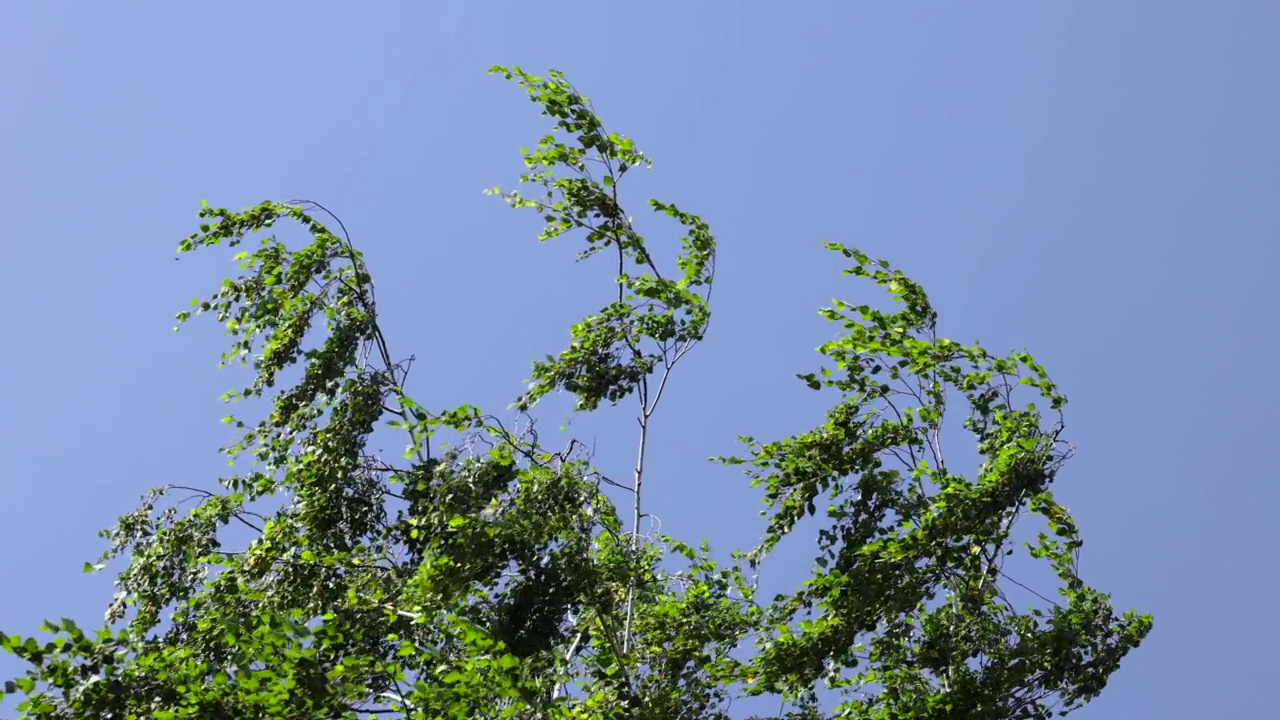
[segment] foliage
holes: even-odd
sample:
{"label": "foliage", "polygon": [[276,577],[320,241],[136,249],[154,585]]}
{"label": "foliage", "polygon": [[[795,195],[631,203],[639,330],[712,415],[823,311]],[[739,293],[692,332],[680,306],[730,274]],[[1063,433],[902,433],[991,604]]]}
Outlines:
{"label": "foliage", "polygon": [[[266,202],[239,212],[203,206],[199,231],[181,243],[181,252],[260,240],[237,254],[241,273],[177,318],[211,312],[232,340],[223,360],[251,366],[255,379],[227,397],[270,403],[262,419],[226,418],[243,436],[224,452],[251,461],[251,471],[222,478],[216,492],[170,485],[152,491],[105,536],[111,544],[102,559],[127,558],[103,629],[88,635],[69,620],[45,623],[52,640],[0,634],[0,645],[26,663],[26,673],[5,684],[26,718],[728,718],[732,698],[763,694],[780,698],[778,717],[1041,719],[1088,702],[1152,626],[1149,616],[1114,612],[1107,596],[1087,586],[1077,574],[1080,534],[1049,488],[1071,449],[1061,438],[1064,396],[1028,353],[999,356],[937,336],[937,316],[921,287],[888,264],[836,243],[827,246],[851,263],[845,273],[884,288],[894,302],[892,312],[838,301],[821,313],[843,332],[819,349],[827,364],[799,377],[810,387],[836,396],[824,421],[811,431],[768,443],[745,437],[746,456],[717,460],[742,467],[767,498],[767,532],[760,546],[717,564],[707,548],[641,532],[647,435],[672,370],[705,337],[715,265],[715,239],[700,217],[655,199],[648,205],[684,229],[679,253],[664,270],[622,207],[617,192],[627,173],[650,164],[630,139],[606,130],[590,105],[557,71],[541,79],[513,67],[492,70],[522,86],[555,126],[525,157],[527,193],[491,191],[544,217],[541,241],[576,232],[586,237],[580,260],[604,252],[613,270],[607,303],[571,328],[571,341],[560,354],[534,363],[529,391],[515,400],[515,426],[472,406],[433,410],[405,393],[410,363],[396,360],[380,327],[371,274],[336,218],[314,203]],[[540,445],[531,413],[538,400],[555,390],[571,393],[581,411],[636,400],[641,442],[633,476],[626,483],[603,476],[579,442],[554,451]],[[1054,570],[1060,599],[1020,608],[1002,590],[1014,521],[1025,514],[1042,517],[1046,528],[1025,550]],[[776,545],[808,517],[822,526],[811,578],[793,591],[762,602],[754,579]],[[949,471],[941,443],[946,405],[960,400],[983,462],[972,479]],[[379,426],[404,434],[403,458],[380,458],[367,444]],[[268,232],[283,222],[305,228],[310,243],[293,250]],[[251,538],[234,550],[223,546],[232,527]],[[1020,385],[1039,395],[1040,406],[1014,401]],[[197,502],[183,510],[176,492]],[[456,442],[433,451],[440,436]]]}

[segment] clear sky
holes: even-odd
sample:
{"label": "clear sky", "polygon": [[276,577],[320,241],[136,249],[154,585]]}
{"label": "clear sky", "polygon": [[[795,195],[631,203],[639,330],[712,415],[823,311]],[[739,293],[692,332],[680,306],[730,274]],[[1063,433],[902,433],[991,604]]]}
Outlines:
{"label": "clear sky", "polygon": [[[467,401],[498,410],[521,390],[530,360],[562,348],[569,323],[600,305],[601,268],[571,266],[572,243],[539,246],[536,215],[510,211],[481,188],[511,185],[521,168],[518,152],[548,127],[518,87],[484,75],[493,63],[565,70],[612,128],[629,135],[657,162],[637,188],[704,215],[721,241],[715,317],[707,343],[688,358],[655,425],[650,488],[664,531],[726,549],[755,542],[757,499],[737,474],[706,466],[706,456],[732,452],[737,434],[772,438],[810,428],[828,403],[792,377],[818,367],[813,348],[833,334],[813,311],[849,288],[821,240],[843,241],[889,259],[924,284],[941,313],[943,334],[1001,351],[1026,345],[1069,394],[1068,435],[1080,448],[1056,486],[1085,533],[1085,580],[1156,617],[1155,632],[1080,719],[1263,717],[1273,714],[1277,615],[1257,608],[1277,593],[1275,522],[1280,473],[1269,458],[1278,441],[1274,281],[1280,213],[1280,2],[985,2],[981,3],[729,2],[5,3],[0,8],[0,244],[3,411],[0,415],[0,629],[29,634],[44,617],[70,616],[95,625],[110,596],[110,576],[79,573],[104,547],[95,536],[152,486],[168,482],[212,486],[223,465],[215,450],[228,439],[218,396],[233,380],[214,369],[222,338],[212,321],[172,335],[172,314],[235,268],[218,251],[173,261],[175,243],[194,229],[199,200],[238,208],[264,199],[315,198],[339,213],[373,267],[393,351],[418,355],[416,396],[434,408]],[[596,425],[600,445],[630,456],[630,421],[615,411]]]}

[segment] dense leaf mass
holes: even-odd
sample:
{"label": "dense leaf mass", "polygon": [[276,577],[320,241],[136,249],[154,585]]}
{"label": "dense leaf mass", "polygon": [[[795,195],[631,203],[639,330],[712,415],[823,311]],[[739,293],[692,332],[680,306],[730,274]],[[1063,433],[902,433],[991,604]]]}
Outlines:
{"label": "dense leaf mass", "polygon": [[[920,286],[887,263],[840,244],[827,245],[847,263],[845,273],[887,291],[890,310],[836,301],[821,314],[841,329],[803,384],[832,396],[831,410],[812,430],[779,440],[744,439],[745,455],[714,460],[741,467],[767,500],[766,531],[761,544],[716,563],[708,547],[642,531],[644,482],[647,433],[673,370],[707,333],[716,249],[712,232],[698,216],[656,199],[648,206],[682,228],[677,257],[655,258],[617,194],[627,174],[650,163],[629,138],[607,131],[589,103],[557,71],[540,78],[511,67],[492,71],[523,86],[554,128],[525,154],[524,191],[491,192],[544,218],[541,241],[576,233],[586,239],[581,260],[602,253],[611,269],[604,305],[575,324],[565,350],[534,363],[528,391],[514,400],[515,424],[471,406],[433,410],[406,394],[409,362],[396,358],[381,330],[371,274],[338,220],[317,204],[268,202],[240,211],[202,207],[200,229],[180,244],[182,253],[222,245],[237,247],[240,273],[177,318],[214,314],[231,340],[223,359],[252,367],[252,383],[227,395],[269,408],[259,420],[225,419],[243,434],[225,453],[252,470],[222,478],[214,491],[171,485],[155,489],[103,536],[111,543],[102,560],[127,559],[101,630],[88,635],[68,619],[44,624],[51,640],[0,634],[0,646],[24,661],[26,672],[3,686],[21,698],[20,717],[50,720],[165,718],[729,718],[733,699],[768,694],[778,701],[777,718],[1016,720],[1064,714],[1097,696],[1121,661],[1151,630],[1148,615],[1114,612],[1108,596],[1086,585],[1078,574],[1080,534],[1050,489],[1071,448],[1062,438],[1065,397],[1027,352],[999,356],[937,335],[937,315]],[[573,395],[578,412],[634,400],[640,429],[638,462],[626,481],[605,477],[577,441],[555,450],[540,445],[531,412],[538,400],[557,390]],[[754,581],[776,545],[807,519],[820,527],[811,577],[802,585],[766,601]],[[1053,570],[1057,596],[1019,605],[1006,592],[1005,558],[1020,550]],[[952,472],[943,455],[944,416],[956,405],[983,461],[971,478]],[[385,459],[368,447],[378,429],[403,433],[403,456]],[[310,240],[294,250],[270,233],[282,222],[301,226]],[[1037,517],[1043,529],[1029,544],[1010,539],[1016,520]]]}

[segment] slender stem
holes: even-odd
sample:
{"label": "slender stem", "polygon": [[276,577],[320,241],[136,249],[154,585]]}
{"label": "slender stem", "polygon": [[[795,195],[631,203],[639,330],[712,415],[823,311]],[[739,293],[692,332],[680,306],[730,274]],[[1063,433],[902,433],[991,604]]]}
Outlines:
{"label": "slender stem", "polygon": [[648,426],[647,418],[640,419],[640,435],[636,466],[634,470],[633,527],[633,549],[638,550],[640,543],[640,522],[642,514],[641,509],[641,494],[643,481],[644,465]]}
{"label": "slender stem", "polygon": [[[642,380],[639,389],[641,412],[637,419],[640,426],[640,432],[636,463],[633,476],[633,508],[631,549],[634,556],[638,558],[641,545],[640,538],[640,523],[642,516],[642,493],[645,455],[647,447],[648,423],[652,410],[649,405],[647,380]],[[629,653],[631,644],[631,635],[637,579],[633,573],[629,583],[625,615],[623,639],[623,654]]]}

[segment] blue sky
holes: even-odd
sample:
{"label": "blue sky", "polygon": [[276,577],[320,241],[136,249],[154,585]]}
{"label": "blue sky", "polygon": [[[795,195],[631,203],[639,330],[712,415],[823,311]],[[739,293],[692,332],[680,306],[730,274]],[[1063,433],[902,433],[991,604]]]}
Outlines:
{"label": "blue sky", "polygon": [[[1068,433],[1079,449],[1056,488],[1084,530],[1086,580],[1156,617],[1156,631],[1080,719],[1263,717],[1275,709],[1268,695],[1280,625],[1258,606],[1277,593],[1272,522],[1280,492],[1268,449],[1277,438],[1273,281],[1280,216],[1280,3],[1223,3],[726,3],[306,3],[6,3],[0,11],[2,273],[0,331],[11,350],[1,354],[0,629],[30,633],[44,616],[96,622],[110,597],[110,578],[79,573],[103,548],[96,536],[153,484],[211,485],[224,466],[215,449],[228,440],[219,395],[233,380],[214,369],[222,338],[212,322],[172,335],[172,314],[235,268],[216,252],[173,261],[175,243],[194,229],[199,200],[235,208],[265,199],[314,198],[338,212],[370,260],[394,351],[417,356],[417,398],[435,408],[466,401],[497,409],[519,393],[531,359],[560,349],[570,323],[599,305],[600,269],[570,265],[574,245],[539,246],[535,215],[511,212],[481,188],[511,185],[521,167],[518,153],[547,127],[517,87],[484,75],[492,63],[563,69],[613,128],[633,137],[657,164],[634,188],[702,214],[720,238],[715,320],[707,343],[688,358],[655,425],[650,485],[664,531],[728,548],[756,540],[758,500],[737,475],[705,464],[746,432],[766,439],[810,428],[828,403],[792,377],[818,366],[813,348],[833,335],[813,310],[853,291],[820,241],[842,241],[892,261],[924,284],[942,315],[942,334],[1000,351],[1027,346],[1069,394]],[[591,422],[606,464],[631,455],[630,421],[618,411]]]}

